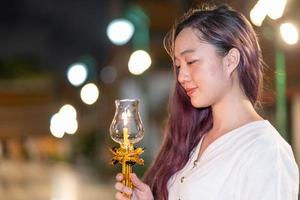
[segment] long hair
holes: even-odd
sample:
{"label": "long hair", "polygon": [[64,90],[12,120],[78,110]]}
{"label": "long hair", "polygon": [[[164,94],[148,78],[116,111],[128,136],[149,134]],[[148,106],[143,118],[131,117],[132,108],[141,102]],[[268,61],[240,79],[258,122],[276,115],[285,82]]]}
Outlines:
{"label": "long hair", "polygon": [[[245,17],[240,13],[225,5],[217,7],[208,7],[200,9],[193,9],[188,11],[165,37],[164,43],[166,50],[174,61],[174,45],[177,35],[185,28],[191,28],[197,31],[199,40],[207,42],[215,46],[217,51],[220,56],[225,56],[231,48],[235,48],[239,50],[240,54],[240,60],[237,69],[240,87],[253,105],[257,104],[262,86],[262,68],[263,64],[261,52],[256,35],[251,25]],[[167,124],[164,133],[164,138],[162,146],[155,161],[145,174],[144,180],[150,187],[156,200],[168,200],[168,191],[167,187],[168,181],[175,173],[183,168],[189,159],[190,153],[199,142],[202,136],[212,128],[212,116],[211,107],[203,108],[194,108],[184,90],[177,80],[178,73],[177,68],[173,66],[176,79],[173,94],[169,101],[169,113]]]}

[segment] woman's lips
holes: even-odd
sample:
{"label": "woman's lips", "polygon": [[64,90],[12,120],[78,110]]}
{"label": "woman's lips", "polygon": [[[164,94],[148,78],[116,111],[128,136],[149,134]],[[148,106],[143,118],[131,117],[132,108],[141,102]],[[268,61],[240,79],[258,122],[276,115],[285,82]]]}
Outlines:
{"label": "woman's lips", "polygon": [[187,88],[186,91],[187,95],[191,97],[194,92],[195,92],[196,88]]}

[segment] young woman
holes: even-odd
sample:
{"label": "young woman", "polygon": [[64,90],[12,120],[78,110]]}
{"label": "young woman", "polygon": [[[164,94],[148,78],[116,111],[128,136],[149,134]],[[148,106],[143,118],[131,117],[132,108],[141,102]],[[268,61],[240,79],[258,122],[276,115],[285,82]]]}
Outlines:
{"label": "young woman", "polygon": [[143,182],[133,173],[131,177],[135,188],[132,190],[121,184],[122,174],[117,174],[116,199],[120,200],[127,199],[125,194],[133,194],[133,199],[144,200],[179,200],[294,200],[298,199],[299,173],[290,145],[286,142],[269,122],[265,120],[256,112],[255,107],[258,102],[262,86],[262,70],[263,64],[261,52],[255,33],[251,25],[242,14],[226,6],[192,10],[185,14],[166,38],[165,43],[166,49],[173,59],[175,75],[177,79],[173,96],[170,100],[170,113],[162,147],[155,161],[146,174]]}

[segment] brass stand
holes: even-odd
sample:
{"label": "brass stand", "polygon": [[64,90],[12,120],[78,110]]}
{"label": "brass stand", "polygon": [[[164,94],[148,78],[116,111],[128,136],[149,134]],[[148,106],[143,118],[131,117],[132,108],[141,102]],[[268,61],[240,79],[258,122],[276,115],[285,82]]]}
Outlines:
{"label": "brass stand", "polygon": [[130,173],[132,173],[132,166],[137,163],[137,164],[142,165],[144,164],[144,160],[143,159],[139,157],[144,151],[144,149],[142,148],[136,148],[131,144],[127,147],[121,145],[118,149],[118,147],[115,147],[109,150],[114,154],[112,155],[114,155],[111,163],[115,165],[115,164],[120,163],[122,166],[123,181],[122,183],[126,186],[132,189],[133,189],[133,185],[131,180],[130,177]]}

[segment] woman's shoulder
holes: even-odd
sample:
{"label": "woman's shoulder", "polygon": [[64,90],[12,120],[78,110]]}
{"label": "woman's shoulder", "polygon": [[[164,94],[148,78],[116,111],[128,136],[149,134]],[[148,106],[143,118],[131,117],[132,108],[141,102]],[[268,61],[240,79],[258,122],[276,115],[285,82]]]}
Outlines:
{"label": "woman's shoulder", "polygon": [[288,155],[293,156],[292,148],[291,147],[274,127],[268,120],[262,120],[258,121],[254,121],[246,124],[232,131],[223,137],[219,143],[226,141],[227,147],[236,153],[236,155],[241,155],[248,160],[252,157],[256,158],[258,154],[267,153],[276,153],[281,152]]}
{"label": "woman's shoulder", "polygon": [[291,166],[287,168],[292,168],[296,170],[298,168],[296,163],[292,149],[290,145],[280,134],[269,121],[265,120],[261,125],[254,128],[249,131],[247,135],[249,135],[248,142],[249,146],[244,153],[245,158],[245,162],[253,166],[253,163],[259,163],[263,166],[266,167],[279,162],[284,165]]}
{"label": "woman's shoulder", "polygon": [[240,188],[237,195],[243,197],[247,196],[251,199],[293,199],[298,196],[299,176],[299,171],[291,147],[283,138],[270,122],[264,121],[258,126],[253,127],[249,129],[243,134],[244,138],[243,149],[240,165],[238,167],[238,184]]}
{"label": "woman's shoulder", "polygon": [[291,147],[290,146],[283,138],[270,122],[267,120],[260,120],[262,121],[257,121],[251,122],[241,127],[234,130],[229,138],[232,142],[232,143],[236,143],[239,147],[243,146],[245,148],[241,148],[247,151],[263,151],[268,149],[272,149],[274,150],[278,148],[282,148],[287,151],[291,151]]}
{"label": "woman's shoulder", "polygon": [[249,140],[252,144],[251,147],[252,151],[262,151],[260,152],[269,151],[285,151],[292,154],[292,150],[291,147],[281,135],[269,121],[265,120],[258,125],[249,130],[248,133],[251,139]]}

